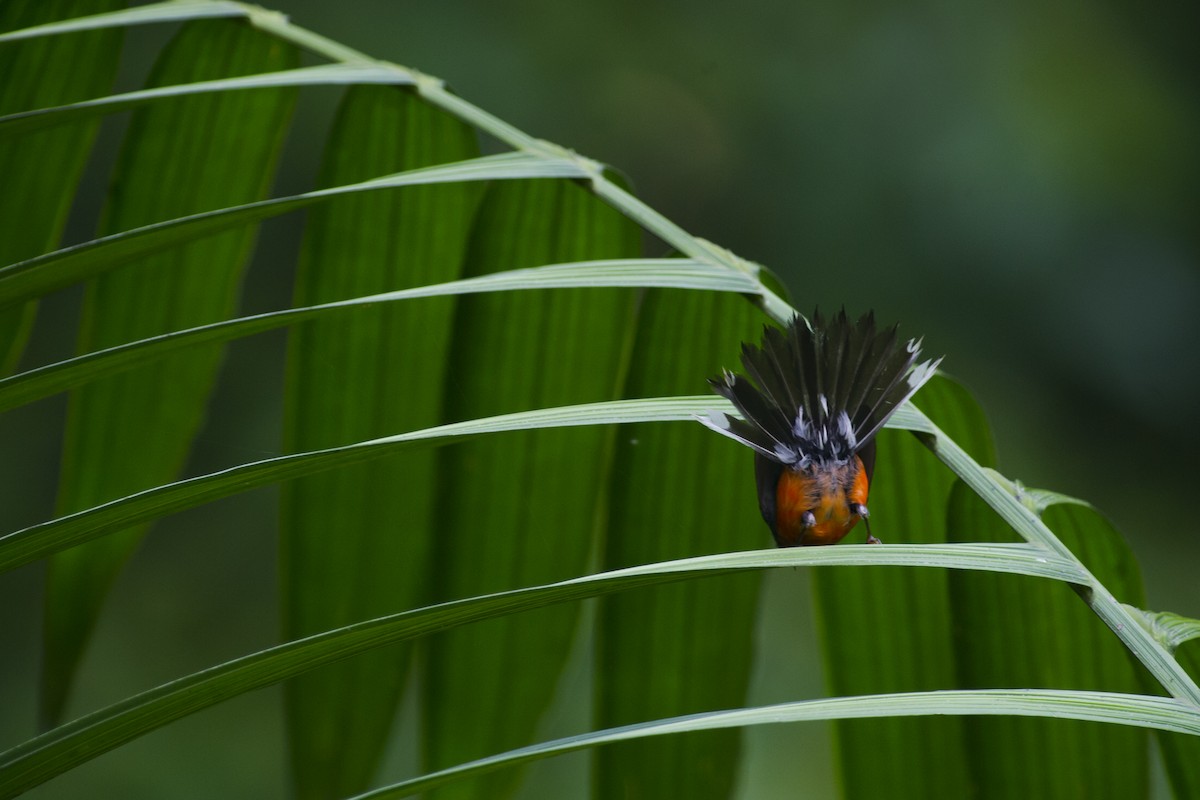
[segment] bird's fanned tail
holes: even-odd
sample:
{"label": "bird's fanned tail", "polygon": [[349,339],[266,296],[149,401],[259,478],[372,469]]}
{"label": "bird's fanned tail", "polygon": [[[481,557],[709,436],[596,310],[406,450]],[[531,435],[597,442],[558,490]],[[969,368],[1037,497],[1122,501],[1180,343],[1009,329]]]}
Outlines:
{"label": "bird's fanned tail", "polygon": [[919,363],[920,341],[900,342],[896,326],[878,331],[872,312],[852,323],[842,310],[827,320],[815,311],[811,326],[798,315],[785,330],[767,326],[761,346],[743,344],[741,360],[749,379],[729,372],[710,382],[716,392],[730,400],[742,416],[741,420],[714,413],[700,420],[706,425],[753,448],[759,455],[787,466],[802,467],[814,461],[842,461],[865,449],[890,416],[932,376],[941,359],[932,359]]}

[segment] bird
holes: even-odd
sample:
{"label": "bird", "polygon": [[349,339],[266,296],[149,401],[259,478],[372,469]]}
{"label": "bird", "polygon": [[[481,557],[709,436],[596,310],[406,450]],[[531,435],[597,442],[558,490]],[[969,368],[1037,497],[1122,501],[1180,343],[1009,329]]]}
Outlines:
{"label": "bird", "polygon": [[754,450],[755,475],[760,512],[779,547],[828,545],[840,542],[861,518],[870,545],[881,542],[871,534],[867,501],[874,470],[877,433],[900,406],[933,376],[942,358],[921,360],[921,339],[899,340],[898,325],[880,329],[871,310],[852,323],[843,309],[826,320],[817,309],[809,322],[798,313],[784,329],[766,325],[761,345],[742,343],[741,360],[746,376],[727,370],[709,382],[714,392],[732,402],[741,419],[715,410],[696,418],[707,427]]}

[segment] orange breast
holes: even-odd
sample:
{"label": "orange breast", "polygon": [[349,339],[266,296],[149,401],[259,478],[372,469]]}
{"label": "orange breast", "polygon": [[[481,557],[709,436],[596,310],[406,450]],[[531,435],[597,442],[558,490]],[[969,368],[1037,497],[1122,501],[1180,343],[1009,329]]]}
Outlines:
{"label": "orange breast", "polygon": [[[799,471],[785,470],[779,479],[776,492],[776,533],[781,546],[821,545],[837,543],[856,525],[859,517],[850,512],[850,503],[867,505],[868,483],[861,460],[856,457],[853,462],[833,467],[824,466]],[[816,524],[806,527],[803,523],[804,512],[812,512]]]}

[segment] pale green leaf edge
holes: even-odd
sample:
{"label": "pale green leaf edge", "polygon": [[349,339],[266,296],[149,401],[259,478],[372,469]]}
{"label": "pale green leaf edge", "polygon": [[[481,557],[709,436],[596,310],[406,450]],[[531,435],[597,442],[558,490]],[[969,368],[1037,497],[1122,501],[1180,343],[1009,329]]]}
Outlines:
{"label": "pale green leaf edge", "polygon": [[429,297],[503,291],[572,288],[623,287],[681,288],[740,293],[757,293],[758,285],[751,277],[690,259],[615,259],[565,263],[501,272],[477,277],[354,298],[346,300],[259,314],[177,331],[97,351],[0,379],[0,412],[10,409],[171,354],[186,347],[228,341],[309,320],[352,308]]}
{"label": "pale green leaf edge", "polygon": [[332,198],[352,193],[449,182],[523,179],[532,178],[580,178],[586,176],[576,163],[567,159],[549,159],[526,153],[510,152],[430,167],[416,169],[364,181],[200,213],[132,229],[62,249],[0,268],[0,308],[21,303],[116,267],[132,259],[238,226],[264,220]]}
{"label": "pale green leaf edge", "polygon": [[1017,690],[954,690],[832,698],[792,702],[762,707],[696,714],[578,735],[512,751],[384,787],[357,796],[351,800],[376,800],[409,796],[461,778],[585,748],[645,737],[723,728],[808,721],[895,716],[960,715],[1011,715],[1068,719],[1124,725],[1200,735],[1200,709],[1175,699],[1116,693],[1039,689]]}
{"label": "pale green leaf edge", "polygon": [[1027,541],[1075,561],[1087,576],[1086,584],[1076,592],[1113,631],[1172,696],[1200,707],[1200,689],[1167,648],[1152,635],[1143,624],[1100,583],[1042,521],[1035,511],[1007,486],[1001,484],[991,472],[983,468],[967,453],[912,404],[906,405],[920,419],[922,431],[917,434],[923,443]]}
{"label": "pale green leaf edge", "polygon": [[325,85],[377,84],[412,85],[413,77],[382,64],[364,63],[332,63],[228,78],[162,86],[92,99],[59,106],[16,113],[0,117],[0,138],[22,135],[78,120],[123,111],[161,99],[196,94],[255,89]]}
{"label": "pale green leaf edge", "polygon": [[754,569],[833,565],[912,566],[999,571],[1070,581],[1079,579],[1077,568],[1067,559],[1054,557],[1029,544],[848,545],[834,548],[772,549],[697,557],[611,571],[546,585],[460,600],[370,620],[276,646],[173,681],[73,721],[0,754],[0,797],[11,797],[158,727],[246,692],[267,686],[320,666],[375,648],[475,621],[644,585]]}
{"label": "pale green leaf edge", "polygon": [[0,34],[0,44],[26,39],[109,28],[164,22],[179,22],[203,18],[228,17],[248,17],[254,12],[244,4],[220,0],[170,0],[164,2],[33,26]]}
{"label": "pale green leaf edge", "polygon": [[1200,639],[1200,620],[1187,617],[1170,612],[1153,612],[1140,609],[1126,604],[1125,608],[1137,618],[1150,632],[1158,640],[1172,653],[1181,645],[1194,639]]}

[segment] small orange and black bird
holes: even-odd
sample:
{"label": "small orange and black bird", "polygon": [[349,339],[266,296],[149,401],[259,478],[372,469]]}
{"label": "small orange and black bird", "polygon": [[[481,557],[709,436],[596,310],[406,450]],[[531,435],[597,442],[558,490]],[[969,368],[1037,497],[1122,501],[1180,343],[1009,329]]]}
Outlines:
{"label": "small orange and black bird", "polygon": [[743,343],[741,361],[749,378],[729,372],[709,382],[717,393],[730,400],[742,416],[740,420],[715,411],[700,419],[706,426],[753,449],[760,510],[779,547],[834,544],[842,539],[861,518],[867,527],[868,543],[879,543],[869,530],[867,498],[875,460],[875,436],[890,416],[933,375],[941,359],[920,362],[920,341],[898,341],[897,326],[877,331],[873,311],[851,324],[843,310],[826,321],[815,311],[810,325],[798,314],[784,331],[767,325],[761,347]]}

